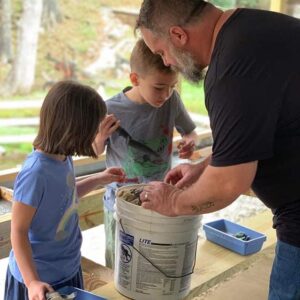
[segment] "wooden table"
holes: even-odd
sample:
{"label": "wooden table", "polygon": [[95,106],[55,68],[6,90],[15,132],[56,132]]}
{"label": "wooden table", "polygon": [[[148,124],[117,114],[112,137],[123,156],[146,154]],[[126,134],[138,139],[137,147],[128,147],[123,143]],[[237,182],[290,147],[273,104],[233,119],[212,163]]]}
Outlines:
{"label": "wooden table", "polygon": [[[196,265],[191,280],[191,289],[189,294],[186,299],[191,299],[213,286],[231,276],[237,272],[246,268],[263,254],[263,250],[275,245],[276,239],[276,235],[275,231],[272,227],[272,215],[270,211],[266,211],[248,219],[241,223],[242,224],[252,229],[263,233],[267,236],[267,240],[264,242],[262,250],[255,254],[247,256],[242,256],[208,241],[204,239],[199,240],[197,252],[197,256]],[[109,283],[99,288],[92,291],[94,294],[99,295],[110,300],[126,300],[128,298],[121,295],[115,288],[113,282],[109,282]]]}

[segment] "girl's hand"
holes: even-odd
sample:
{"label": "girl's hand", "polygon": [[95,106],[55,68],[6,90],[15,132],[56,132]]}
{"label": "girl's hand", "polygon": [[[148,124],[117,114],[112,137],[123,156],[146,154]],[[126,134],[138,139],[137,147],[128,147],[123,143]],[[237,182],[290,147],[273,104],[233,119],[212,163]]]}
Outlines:
{"label": "girl's hand", "polygon": [[179,157],[183,159],[190,158],[193,153],[195,149],[195,144],[194,140],[190,140],[190,141],[182,139],[184,140],[180,141],[178,145],[177,146],[179,154]]}
{"label": "girl's hand", "polygon": [[112,182],[125,182],[126,178],[126,176],[125,172],[122,168],[114,167],[110,167],[112,168],[108,168],[99,174],[99,183],[104,185]]}
{"label": "girl's hand", "polygon": [[33,281],[31,281],[27,288],[28,288],[28,294],[29,300],[46,300],[46,293],[54,291],[52,287],[47,283],[41,281],[35,280]]}

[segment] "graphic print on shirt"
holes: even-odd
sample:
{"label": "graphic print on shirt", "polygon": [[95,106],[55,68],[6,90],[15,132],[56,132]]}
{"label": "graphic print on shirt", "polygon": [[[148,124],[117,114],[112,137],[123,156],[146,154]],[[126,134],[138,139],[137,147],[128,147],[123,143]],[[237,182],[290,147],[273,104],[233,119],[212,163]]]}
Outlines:
{"label": "graphic print on shirt", "polygon": [[172,145],[170,137],[169,130],[162,128],[163,135],[160,135],[151,140],[143,141],[141,142],[153,150],[161,156],[158,157],[144,153],[132,147],[128,146],[128,154],[125,161],[123,166],[128,177],[141,177],[155,179],[161,179],[164,175],[166,171],[170,168],[170,163],[168,159],[165,159],[166,156],[169,156],[172,151]]}
{"label": "graphic print on shirt", "polygon": [[58,226],[56,233],[55,239],[57,240],[61,240],[65,239],[68,235],[67,227],[70,220],[73,216],[75,214],[77,214],[79,201],[78,200],[76,187],[75,182],[74,174],[70,172],[67,176],[66,181],[68,182],[66,182],[70,190],[71,191],[69,196],[67,195],[66,194],[66,198],[71,198],[71,200],[69,199],[63,199],[67,205],[71,202],[71,204],[65,212]]}

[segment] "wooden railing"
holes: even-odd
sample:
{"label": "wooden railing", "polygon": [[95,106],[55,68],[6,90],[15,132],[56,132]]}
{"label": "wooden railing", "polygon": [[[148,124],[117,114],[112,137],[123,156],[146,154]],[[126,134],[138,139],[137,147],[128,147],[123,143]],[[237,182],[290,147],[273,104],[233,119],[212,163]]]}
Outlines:
{"label": "wooden railing", "polygon": [[[99,187],[98,189],[91,192],[81,199],[80,199],[78,212],[81,230],[89,229],[104,223],[103,222],[104,213],[103,208],[103,203],[102,199],[105,191],[105,187]],[[113,280],[113,271],[106,267],[92,261],[84,257],[82,259],[82,267],[85,286],[86,290],[92,291],[100,287]],[[0,259],[8,256],[11,248],[10,234],[11,216],[10,212],[0,216]],[[6,171],[0,171],[0,187],[0,202],[4,201],[8,202],[12,201],[12,188],[4,187],[4,183],[12,184],[19,170],[17,168]],[[194,152],[191,161],[198,161],[202,158],[204,158],[211,154],[211,146],[205,146],[212,143],[211,131],[207,130],[198,133],[198,143],[200,146],[198,150]],[[88,173],[88,170],[93,170],[98,169],[100,165],[104,165],[105,155],[101,155],[97,160],[86,158],[75,159],[74,162],[75,168],[83,173]],[[176,145],[181,138],[178,136],[174,138],[174,150]],[[253,196],[250,190],[248,194]],[[94,165],[99,165],[96,169]],[[80,180],[80,176],[76,178]]]}
{"label": "wooden railing", "polygon": [[[103,224],[103,203],[102,199],[105,191],[105,187],[99,187],[98,189],[91,192],[81,199],[79,203],[79,216],[81,229],[84,230]],[[11,248],[10,237],[10,227],[11,213],[0,215],[0,258],[4,258],[8,255]],[[0,186],[2,186],[0,193],[0,201],[12,201],[12,191],[9,187],[14,180],[19,170],[16,169],[5,171],[0,171]],[[75,168],[86,167],[90,168],[96,164],[103,164],[105,160],[105,155],[101,155],[97,160],[86,158],[75,159],[74,162]],[[211,146],[202,146],[195,152],[191,158],[191,161],[197,161],[211,154]],[[198,145],[206,145],[210,143],[211,139],[211,133],[209,129],[198,133]],[[174,147],[180,139],[179,137],[174,137]],[[248,191],[247,195],[255,196],[252,191]],[[5,185],[5,183],[9,183],[9,185]]]}
{"label": "wooden railing", "polygon": [[[79,210],[80,226],[82,230],[85,230],[103,224],[103,203],[102,199],[105,191],[105,187],[100,187],[96,190],[91,192],[81,199],[79,203]],[[74,160],[74,166],[77,171],[76,175],[80,177],[83,174],[88,173],[93,173],[97,170],[104,169],[105,161],[105,154],[102,154],[97,160],[89,158],[78,158]],[[10,227],[11,213],[0,215],[0,258],[7,257],[11,248],[10,237]],[[12,190],[11,188],[18,172],[20,168],[16,168],[0,172],[0,186],[5,187],[1,190],[2,192],[1,201],[11,201],[12,197]],[[209,130],[198,132],[198,143],[201,148],[195,152],[191,160],[198,161],[201,157],[205,157],[211,153],[211,146],[205,147],[203,145],[211,144],[211,131]],[[176,149],[176,144],[180,141],[180,136],[174,136],[173,149]]]}

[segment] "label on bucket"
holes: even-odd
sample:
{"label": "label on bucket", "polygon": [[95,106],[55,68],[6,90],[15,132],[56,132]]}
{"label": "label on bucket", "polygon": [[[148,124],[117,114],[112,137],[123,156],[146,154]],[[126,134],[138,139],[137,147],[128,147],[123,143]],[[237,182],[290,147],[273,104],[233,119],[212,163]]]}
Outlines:
{"label": "label on bucket", "polygon": [[[175,284],[178,279],[176,278],[167,278],[174,276],[180,276],[185,274],[190,271],[193,263],[194,253],[187,253],[195,247],[186,243],[178,244],[172,244],[156,243],[149,240],[140,239],[139,244],[139,251],[148,259],[146,259],[141,255],[138,256],[137,263],[137,280],[136,282],[137,288],[141,288],[144,292],[148,289],[149,293],[155,289],[162,291],[164,295],[173,294],[175,288]],[[181,281],[179,290],[187,288],[184,283],[188,284],[190,283],[180,279]],[[160,269],[159,270],[153,266],[153,264]],[[184,261],[181,257],[185,257]]]}
{"label": "label on bucket", "polygon": [[132,247],[134,243],[134,238],[132,235],[124,233],[123,231],[119,231],[119,237],[120,241],[119,250],[119,271],[121,272],[122,276],[119,277],[119,284],[123,287],[127,289],[131,289],[132,266],[132,259],[133,255],[132,251],[135,251]]}
{"label": "label on bucket", "polygon": [[145,185],[123,186],[118,190],[116,202],[116,231],[115,264],[114,281],[116,289],[122,294],[133,299],[154,300],[180,300],[188,295],[190,287],[191,277],[193,270],[198,238],[198,232],[201,220],[199,216],[190,216],[170,218],[145,209],[128,201],[129,198],[137,195],[136,191],[141,191]]}
{"label": "label on bucket", "polygon": [[[165,296],[183,292],[189,289],[190,283],[190,276],[180,277],[182,275],[189,273],[193,266],[196,247],[196,241],[192,242],[178,243],[157,243],[149,239],[141,238],[136,242],[136,249],[133,248],[134,242],[134,236],[125,233],[121,229],[119,232],[119,248],[118,246],[119,257],[117,269],[118,269],[118,284],[125,289],[130,291],[134,286],[134,291],[146,295],[154,295],[156,292]],[[177,276],[180,278],[169,278],[169,276]]]}

